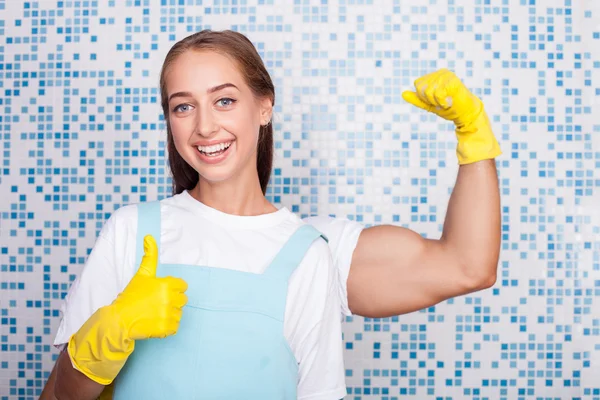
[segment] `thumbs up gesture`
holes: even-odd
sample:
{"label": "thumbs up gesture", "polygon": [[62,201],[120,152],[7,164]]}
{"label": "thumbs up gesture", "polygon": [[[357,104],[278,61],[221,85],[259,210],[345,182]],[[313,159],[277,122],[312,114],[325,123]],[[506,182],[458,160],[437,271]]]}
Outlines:
{"label": "thumbs up gesture", "polygon": [[157,278],[158,250],[155,240],[148,235],[144,239],[144,255],[138,271],[113,303],[96,311],[70,339],[68,346],[68,351],[73,367],[95,382],[105,385],[110,384],[117,375],[134,349],[135,340],[166,337],[176,333],[181,319],[183,306],[188,302],[184,293],[187,289],[187,283],[181,279],[171,277]]}
{"label": "thumbs up gesture", "polygon": [[130,339],[134,340],[152,338],[162,338],[175,334],[178,329],[183,307],[187,302],[187,298],[184,292],[188,289],[185,281],[179,278],[167,277],[157,279],[156,274],[158,259],[158,249],[154,239],[149,235],[144,238],[144,254],[139,269],[127,286],[112,304],[117,316],[128,330]]}

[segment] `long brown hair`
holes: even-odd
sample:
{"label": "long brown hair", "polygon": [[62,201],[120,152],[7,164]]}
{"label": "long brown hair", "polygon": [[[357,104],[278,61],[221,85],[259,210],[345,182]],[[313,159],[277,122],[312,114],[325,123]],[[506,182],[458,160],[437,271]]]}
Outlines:
{"label": "long brown hair", "polygon": [[[230,30],[219,31],[204,30],[193,34],[181,40],[174,45],[167,54],[161,70],[160,79],[161,104],[167,128],[167,145],[169,164],[173,178],[173,195],[196,187],[200,175],[181,156],[176,150],[169,120],[168,96],[165,77],[169,67],[175,62],[179,55],[191,50],[195,51],[208,50],[218,52],[232,58],[236,63],[240,72],[256,98],[262,99],[269,98],[274,106],[275,100],[275,90],[270,76],[252,42],[244,35]],[[258,175],[263,194],[265,194],[272,170],[273,154],[273,132],[272,123],[260,127],[257,154],[257,167]]]}

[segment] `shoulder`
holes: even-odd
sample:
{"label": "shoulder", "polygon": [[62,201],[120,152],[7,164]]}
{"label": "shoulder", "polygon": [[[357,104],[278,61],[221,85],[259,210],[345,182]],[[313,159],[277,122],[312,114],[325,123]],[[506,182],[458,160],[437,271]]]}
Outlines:
{"label": "shoulder", "polygon": [[304,281],[305,290],[312,292],[326,292],[331,284],[335,275],[334,265],[330,249],[327,243],[322,237],[318,237],[312,243],[304,255],[302,260],[297,267],[291,278],[291,283],[296,280]]}
{"label": "shoulder", "polygon": [[111,220],[115,223],[129,223],[133,220],[137,220],[138,208],[138,204],[128,204],[130,205],[125,205],[119,208],[113,212],[109,220]]}
{"label": "shoulder", "polygon": [[327,265],[332,264],[331,253],[330,249],[327,242],[321,237],[318,237],[312,244],[306,253],[303,262],[310,265]]}
{"label": "shoulder", "polygon": [[137,204],[132,204],[123,206],[114,211],[104,225],[98,237],[112,242],[116,240],[115,236],[119,235],[119,233],[130,232],[133,228],[134,232],[137,224]]}
{"label": "shoulder", "polygon": [[130,235],[135,235],[137,231],[138,217],[140,206],[153,203],[159,203],[161,210],[168,208],[173,208],[174,204],[172,197],[157,202],[135,203],[122,206],[115,210],[105,224],[99,236],[110,241],[118,240],[117,236]]}
{"label": "shoulder", "polygon": [[181,208],[177,196],[172,196],[159,201],[152,201],[139,203],[135,203],[122,206],[113,212],[107,223],[121,227],[125,226],[129,227],[134,226],[137,224],[139,209],[146,205],[159,203],[162,212],[166,209]]}
{"label": "shoulder", "polygon": [[357,245],[359,237],[365,226],[358,222],[350,220],[346,218],[321,216],[308,217],[303,219],[304,222],[311,225],[321,232],[327,239],[335,261],[342,254],[352,254]]}
{"label": "shoulder", "polygon": [[311,217],[307,217],[303,219],[304,222],[313,226],[325,235],[329,240],[333,239],[334,241],[338,238],[356,232],[360,233],[364,227],[361,223],[345,218],[340,217],[320,216],[313,216]]}
{"label": "shoulder", "polygon": [[288,210],[288,217],[286,223],[286,230],[292,234],[298,229],[303,226],[309,225],[322,235],[321,237],[317,237],[312,243],[305,256],[305,259],[309,258],[313,260],[322,259],[325,261],[329,261],[330,255],[330,249],[328,245],[328,239],[323,230],[313,224],[307,222],[307,221],[300,218]]}

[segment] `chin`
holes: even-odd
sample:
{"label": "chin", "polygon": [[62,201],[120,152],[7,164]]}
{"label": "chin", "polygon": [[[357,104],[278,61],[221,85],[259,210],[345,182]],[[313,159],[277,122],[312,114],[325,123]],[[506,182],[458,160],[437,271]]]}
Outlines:
{"label": "chin", "polygon": [[229,181],[233,179],[234,175],[231,171],[224,171],[220,172],[214,171],[208,171],[198,171],[200,176],[200,180],[210,184],[220,184]]}

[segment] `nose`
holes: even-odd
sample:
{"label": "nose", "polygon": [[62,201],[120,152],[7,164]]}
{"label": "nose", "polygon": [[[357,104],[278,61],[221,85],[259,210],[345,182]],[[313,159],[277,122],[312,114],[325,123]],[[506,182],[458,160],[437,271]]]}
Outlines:
{"label": "nose", "polygon": [[208,109],[201,112],[197,113],[196,128],[196,133],[201,136],[206,137],[210,137],[218,132],[219,126],[217,120],[210,109]]}

